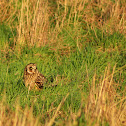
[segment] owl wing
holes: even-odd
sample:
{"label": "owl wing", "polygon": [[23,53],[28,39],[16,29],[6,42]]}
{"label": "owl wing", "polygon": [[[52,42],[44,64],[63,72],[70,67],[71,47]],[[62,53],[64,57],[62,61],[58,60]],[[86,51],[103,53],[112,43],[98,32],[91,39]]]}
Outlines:
{"label": "owl wing", "polygon": [[45,75],[39,74],[36,79],[35,82],[36,86],[41,89],[42,87],[43,89],[43,85],[47,82],[47,79],[43,76]]}

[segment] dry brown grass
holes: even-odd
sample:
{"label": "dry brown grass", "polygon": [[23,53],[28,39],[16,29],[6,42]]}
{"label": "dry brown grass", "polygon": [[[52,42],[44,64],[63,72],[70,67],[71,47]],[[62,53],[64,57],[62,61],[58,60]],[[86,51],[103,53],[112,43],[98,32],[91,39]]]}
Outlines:
{"label": "dry brown grass", "polygon": [[[53,1],[56,3],[52,5],[52,1],[47,1],[43,0],[41,1],[37,0],[33,0],[32,2],[28,0],[22,0],[22,2],[11,0],[9,2],[6,0],[2,0],[0,3],[0,22],[8,23],[11,27],[12,28],[16,27],[18,33],[14,41],[14,45],[15,47],[15,43],[18,47],[25,45],[32,46],[37,45],[38,47],[47,45],[48,44],[52,45],[60,49],[63,47],[63,43],[62,38],[65,36],[60,36],[60,40],[57,35],[64,29],[70,34],[77,43],[77,47],[80,48],[81,44],[77,40],[82,37],[86,37],[89,33],[89,29],[95,30],[96,27],[99,28],[108,33],[112,33],[116,31],[120,31],[119,32],[124,34],[125,36],[126,28],[126,8],[125,10],[126,2],[123,0],[115,0],[115,2],[112,2],[112,0],[106,0],[108,1],[100,0],[90,0],[92,1],[84,0],[64,0],[66,1],[61,0]],[[83,35],[76,33],[79,33],[81,27],[87,31],[87,33]],[[71,24],[72,26],[72,30],[70,30],[71,28]],[[97,37],[97,34],[94,35]],[[52,23],[53,27],[51,25]]]}
{"label": "dry brown grass", "polygon": [[18,28],[18,42],[21,44],[25,44],[25,41],[28,45],[29,46],[34,46],[36,43],[37,41],[37,46],[41,46],[42,45],[44,46],[47,42],[49,21],[48,16],[48,3],[43,0],[44,1],[35,1],[37,0],[31,1],[33,2],[26,0],[28,1],[22,1],[22,5],[21,7],[19,19],[19,24],[17,30]]}
{"label": "dry brown grass", "polygon": [[112,73],[110,73],[110,66],[107,67],[105,71],[103,79],[100,80],[99,83],[96,83],[96,74],[94,75],[90,92],[89,96],[88,101],[85,108],[85,116],[87,121],[90,126],[94,124],[95,125],[100,125],[100,123],[103,125],[105,125],[106,121],[109,125],[114,126],[121,126],[119,125],[125,126],[126,124],[126,96],[124,95],[121,97],[119,93],[117,93],[117,86],[118,88],[119,84],[115,83],[113,79],[115,72],[115,70],[116,64],[113,69]]}
{"label": "dry brown grass", "polygon": [[40,117],[34,118],[33,113],[33,107],[32,105],[29,109],[27,105],[24,110],[19,106],[19,103],[15,103],[16,107],[15,105],[16,110],[14,112],[14,110],[12,111],[8,106],[6,102],[6,99],[4,95],[3,100],[0,104],[0,126],[38,126],[40,125],[39,118]]}

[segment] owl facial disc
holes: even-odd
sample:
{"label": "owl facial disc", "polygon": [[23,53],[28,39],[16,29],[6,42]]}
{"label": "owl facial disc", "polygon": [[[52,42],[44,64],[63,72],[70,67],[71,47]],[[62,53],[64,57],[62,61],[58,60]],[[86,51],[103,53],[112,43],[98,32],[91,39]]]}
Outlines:
{"label": "owl facial disc", "polygon": [[27,71],[30,75],[31,74],[35,73],[36,69],[37,69],[36,64],[29,64],[27,67]]}

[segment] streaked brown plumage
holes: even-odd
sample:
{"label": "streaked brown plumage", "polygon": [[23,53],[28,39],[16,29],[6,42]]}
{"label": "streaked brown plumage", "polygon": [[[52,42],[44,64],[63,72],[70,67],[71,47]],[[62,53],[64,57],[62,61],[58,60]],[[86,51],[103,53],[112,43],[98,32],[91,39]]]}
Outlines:
{"label": "streaked brown plumage", "polygon": [[36,64],[32,63],[31,63],[27,65],[24,70],[24,80],[25,86],[29,88],[29,90],[34,89],[42,89],[43,85],[47,82],[47,80],[44,76],[44,75],[41,74],[37,69]]}

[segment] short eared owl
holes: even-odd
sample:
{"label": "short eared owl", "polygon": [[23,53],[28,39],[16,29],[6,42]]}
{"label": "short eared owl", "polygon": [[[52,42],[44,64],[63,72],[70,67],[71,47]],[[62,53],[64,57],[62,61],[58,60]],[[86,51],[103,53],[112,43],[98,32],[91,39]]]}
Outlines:
{"label": "short eared owl", "polygon": [[42,89],[43,85],[47,82],[47,80],[44,76],[44,75],[41,74],[37,69],[36,64],[32,63],[31,63],[27,65],[24,70],[24,80],[25,86],[29,88],[29,90],[34,89]]}

